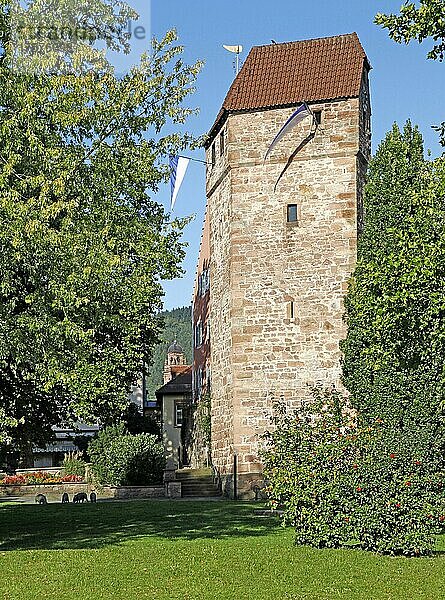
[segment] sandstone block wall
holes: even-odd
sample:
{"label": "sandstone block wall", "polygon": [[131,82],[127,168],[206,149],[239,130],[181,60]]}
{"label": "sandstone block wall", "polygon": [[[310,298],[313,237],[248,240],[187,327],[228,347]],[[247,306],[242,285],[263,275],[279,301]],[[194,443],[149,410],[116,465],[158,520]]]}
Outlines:
{"label": "sandstone block wall", "polygon": [[[212,379],[212,459],[224,482],[230,487],[234,452],[237,456],[241,490],[257,483],[261,467],[259,455],[262,434],[270,425],[271,405],[276,398],[295,406],[308,394],[308,384],[340,385],[340,357],[339,342],[345,336],[343,299],[356,261],[357,235],[362,223],[362,188],[369,152],[369,94],[360,97],[311,105],[312,111],[322,110],[322,122],[314,137],[289,161],[290,156],[311,131],[311,122],[308,118],[282,140],[264,164],[263,158],[270,141],[295,108],[286,108],[231,114],[226,121],[225,153],[220,157],[216,135],[216,163],[207,176],[208,207],[210,219],[211,276],[210,320]],[[298,204],[298,223],[286,223],[287,204]],[[275,184],[284,170],[283,174],[275,190]],[[212,160],[209,147],[207,161]]]}

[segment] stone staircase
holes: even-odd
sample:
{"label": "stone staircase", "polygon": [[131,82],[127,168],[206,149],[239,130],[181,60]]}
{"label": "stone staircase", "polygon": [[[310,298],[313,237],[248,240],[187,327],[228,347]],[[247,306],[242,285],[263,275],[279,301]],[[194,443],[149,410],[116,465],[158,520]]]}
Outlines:
{"label": "stone staircase", "polygon": [[176,471],[176,480],[181,481],[182,491],[182,497],[217,497],[221,496],[221,492],[218,486],[213,481],[212,470],[209,468],[199,469],[184,468]]}

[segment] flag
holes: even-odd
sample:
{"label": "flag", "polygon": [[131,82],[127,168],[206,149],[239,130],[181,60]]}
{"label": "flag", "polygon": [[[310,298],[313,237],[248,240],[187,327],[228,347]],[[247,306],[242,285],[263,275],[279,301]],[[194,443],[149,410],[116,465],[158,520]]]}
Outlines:
{"label": "flag", "polygon": [[289,118],[286,122],[282,127],[270,145],[263,160],[265,161],[270,153],[279,141],[290,131],[299,123],[306,117],[311,115],[312,113],[306,103],[303,103]]}
{"label": "flag", "polygon": [[183,157],[170,155],[171,181],[171,210],[173,210],[176,199],[190,161],[190,159]]}

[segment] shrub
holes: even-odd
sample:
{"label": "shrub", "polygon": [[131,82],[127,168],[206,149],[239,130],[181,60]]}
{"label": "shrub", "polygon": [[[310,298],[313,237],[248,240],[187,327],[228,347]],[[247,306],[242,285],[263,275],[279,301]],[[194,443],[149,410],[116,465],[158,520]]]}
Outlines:
{"label": "shrub", "polygon": [[348,521],[349,510],[345,504],[345,493],[347,489],[345,465],[354,462],[352,438],[354,428],[351,415],[346,409],[343,398],[337,391],[332,393],[315,389],[313,401],[303,403],[298,410],[288,411],[285,405],[277,403],[273,420],[274,430],[265,433],[267,447],[263,454],[264,473],[269,485],[266,489],[273,507],[279,506],[284,509],[284,523],[294,526],[296,531],[296,543],[312,545],[316,547],[337,547],[351,537],[351,527]]}
{"label": "shrub", "polygon": [[119,485],[150,485],[162,482],[163,470],[165,466],[164,447],[154,435],[146,434],[131,435],[125,433],[123,427],[106,428],[96,439],[92,441],[89,447],[89,451],[92,461],[92,469],[95,477],[100,484]]}
{"label": "shrub", "polygon": [[62,471],[64,475],[72,475],[79,476],[83,478],[85,477],[85,470],[86,464],[82,457],[83,456],[81,452],[70,452],[64,455],[64,459],[62,465]]}
{"label": "shrub", "polygon": [[355,535],[363,549],[394,554],[401,554],[413,556],[430,554],[435,546],[435,535],[441,532],[441,517],[445,512],[445,499],[443,487],[444,473],[438,471],[433,450],[421,453],[416,443],[409,444],[405,431],[395,431],[384,422],[377,422],[373,428],[368,428],[370,433],[359,440],[358,449],[359,456],[354,469],[350,470],[350,516]]}
{"label": "shrub", "polygon": [[93,475],[98,483],[108,483],[109,476],[108,471],[110,462],[108,455],[113,442],[126,434],[125,425],[121,423],[117,425],[107,427],[99,432],[96,437],[90,441],[87,451],[90,457]]}
{"label": "shrub", "polygon": [[364,549],[393,554],[420,555],[432,553],[436,536],[443,524],[445,511],[443,473],[437,471],[435,460],[429,461],[428,453],[418,454],[418,445],[411,446],[379,418],[371,426],[361,427],[359,418],[353,418],[347,402],[338,392],[317,389],[313,402],[305,402],[298,411],[290,412],[282,405],[277,405],[274,420],[274,430],[265,434],[267,445],[263,458],[271,505],[284,508],[284,522],[295,527],[296,543],[322,547],[333,547],[353,543]]}

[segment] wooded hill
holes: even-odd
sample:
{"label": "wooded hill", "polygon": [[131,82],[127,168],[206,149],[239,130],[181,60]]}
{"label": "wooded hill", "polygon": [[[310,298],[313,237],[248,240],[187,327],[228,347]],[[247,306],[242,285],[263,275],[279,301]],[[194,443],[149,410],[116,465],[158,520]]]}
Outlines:
{"label": "wooded hill", "polygon": [[162,335],[162,341],[156,348],[153,355],[153,363],[149,368],[149,374],[147,378],[147,396],[148,400],[155,400],[155,390],[163,385],[163,371],[166,354],[168,347],[175,339],[184,350],[187,360],[187,364],[191,364],[192,358],[192,335],[191,312],[191,306],[161,312],[160,315],[165,325]]}

